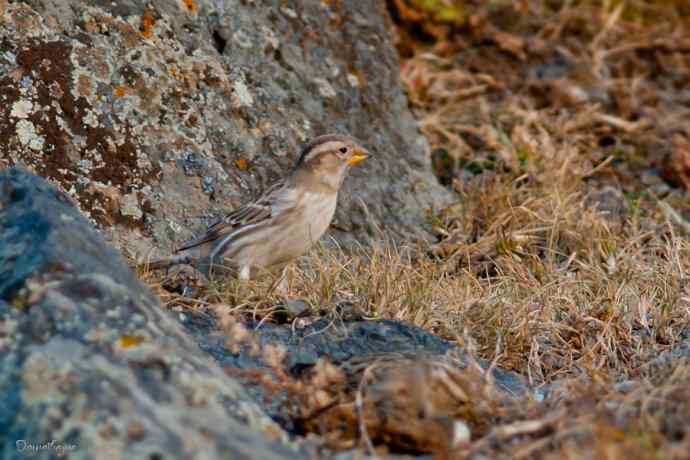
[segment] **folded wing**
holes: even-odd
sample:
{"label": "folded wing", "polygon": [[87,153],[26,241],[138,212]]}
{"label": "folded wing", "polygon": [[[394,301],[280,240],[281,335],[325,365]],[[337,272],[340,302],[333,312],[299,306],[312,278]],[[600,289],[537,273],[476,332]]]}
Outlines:
{"label": "folded wing", "polygon": [[196,238],[183,243],[175,252],[191,249],[209,242],[218,241],[238,228],[247,225],[255,224],[271,218],[275,212],[277,196],[284,183],[277,183],[265,191],[263,195],[258,199],[235,210],[222,219],[211,225],[204,234]]}

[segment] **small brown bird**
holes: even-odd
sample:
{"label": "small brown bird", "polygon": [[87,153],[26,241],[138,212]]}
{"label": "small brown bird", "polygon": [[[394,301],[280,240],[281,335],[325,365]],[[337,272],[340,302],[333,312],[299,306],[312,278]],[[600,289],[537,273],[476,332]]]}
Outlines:
{"label": "small brown bird", "polygon": [[294,168],[288,177],[267,189],[263,195],[256,200],[237,209],[213,225],[201,236],[184,243],[172,257],[147,264],[149,268],[164,268],[175,264],[201,262],[203,271],[210,271],[217,267],[228,268],[237,271],[239,279],[249,280],[257,270],[272,271],[285,268],[290,262],[307,252],[313,244],[317,242],[330,225],[335,212],[339,190],[349,169],[369,157],[369,152],[350,136],[334,134],[317,137],[305,146]]}

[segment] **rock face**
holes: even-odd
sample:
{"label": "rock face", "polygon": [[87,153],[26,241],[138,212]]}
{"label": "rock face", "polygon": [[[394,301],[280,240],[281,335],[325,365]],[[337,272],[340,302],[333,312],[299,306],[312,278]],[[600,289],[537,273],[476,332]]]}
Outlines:
{"label": "rock face", "polygon": [[208,220],[250,199],[289,169],[306,139],[325,132],[346,131],[361,139],[377,156],[349,177],[336,214],[337,229],[331,232],[341,243],[365,240],[380,228],[398,234],[424,236],[425,209],[445,203],[446,193],[435,181],[426,162],[426,143],[418,133],[398,81],[398,61],[388,35],[385,2],[350,0],[335,1],[307,0],[299,2],[226,0],[79,2],[36,0],[10,4],[0,1],[0,168],[19,164],[59,185],[121,250],[142,255],[154,247],[164,252],[204,227]]}
{"label": "rock face", "polygon": [[262,413],[236,381],[226,375],[182,330],[147,289],[140,284],[113,248],[107,247],[89,222],[70,204],[69,198],[37,177],[11,170],[0,174],[0,458],[56,458],[61,448],[71,459],[109,458],[116,459],[186,458],[273,459],[302,457],[306,454],[280,443],[283,431]]}

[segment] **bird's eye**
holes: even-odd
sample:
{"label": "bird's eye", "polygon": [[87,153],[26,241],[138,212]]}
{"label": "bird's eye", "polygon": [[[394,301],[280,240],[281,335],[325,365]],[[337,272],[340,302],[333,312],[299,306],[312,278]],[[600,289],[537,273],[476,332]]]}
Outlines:
{"label": "bird's eye", "polygon": [[342,147],[338,150],[343,154],[347,153],[348,149],[347,147]]}

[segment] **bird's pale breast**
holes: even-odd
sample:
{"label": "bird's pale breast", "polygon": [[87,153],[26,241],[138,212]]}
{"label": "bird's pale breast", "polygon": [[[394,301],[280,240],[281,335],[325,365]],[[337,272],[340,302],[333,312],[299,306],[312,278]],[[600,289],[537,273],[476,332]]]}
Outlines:
{"label": "bird's pale breast", "polygon": [[286,264],[305,253],[318,241],[328,228],[335,212],[337,200],[337,195],[333,194],[313,193],[305,192],[298,202],[297,209],[285,214],[280,213],[273,217],[275,226],[271,225],[259,230],[256,235],[255,244],[241,251],[234,258],[239,265],[249,265],[259,268],[269,268]]}

